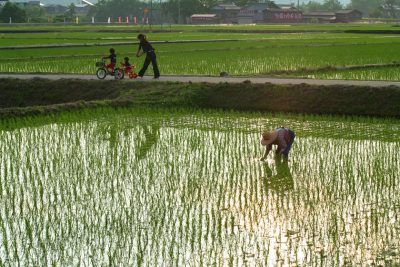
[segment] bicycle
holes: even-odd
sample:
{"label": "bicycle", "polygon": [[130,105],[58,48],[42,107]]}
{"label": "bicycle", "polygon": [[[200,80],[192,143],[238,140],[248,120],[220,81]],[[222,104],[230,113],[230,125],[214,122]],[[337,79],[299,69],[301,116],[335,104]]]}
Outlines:
{"label": "bicycle", "polygon": [[103,79],[108,75],[114,76],[115,79],[123,79],[124,77],[124,70],[120,68],[115,68],[113,69],[107,68],[104,58],[102,61],[98,62],[96,62],[96,67],[98,68],[96,72],[96,75],[98,79]]}

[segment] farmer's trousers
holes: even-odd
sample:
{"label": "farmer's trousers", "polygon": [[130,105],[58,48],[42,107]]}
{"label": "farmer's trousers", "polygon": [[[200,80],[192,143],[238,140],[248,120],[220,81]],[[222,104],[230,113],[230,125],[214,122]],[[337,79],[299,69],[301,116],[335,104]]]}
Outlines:
{"label": "farmer's trousers", "polygon": [[288,132],[290,137],[290,141],[287,144],[287,146],[286,149],[281,153],[287,157],[288,155],[295,138],[295,133],[291,129],[287,129]]}
{"label": "farmer's trousers", "polygon": [[156,58],[156,55],[154,51],[151,51],[146,53],[146,57],[142,68],[141,69],[138,74],[141,78],[142,77],[146,71],[151,61],[153,67],[154,77],[157,78],[160,76]]}

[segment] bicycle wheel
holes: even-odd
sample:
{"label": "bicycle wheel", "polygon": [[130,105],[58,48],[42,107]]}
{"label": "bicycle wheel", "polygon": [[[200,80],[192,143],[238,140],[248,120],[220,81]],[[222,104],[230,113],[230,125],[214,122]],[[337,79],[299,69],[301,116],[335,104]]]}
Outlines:
{"label": "bicycle wheel", "polygon": [[115,77],[115,79],[123,79],[124,77],[124,70],[122,69],[116,68],[114,73]]}
{"label": "bicycle wheel", "polygon": [[107,74],[107,70],[103,68],[99,68],[98,70],[97,68],[96,75],[98,78],[99,79],[103,79],[105,78]]}

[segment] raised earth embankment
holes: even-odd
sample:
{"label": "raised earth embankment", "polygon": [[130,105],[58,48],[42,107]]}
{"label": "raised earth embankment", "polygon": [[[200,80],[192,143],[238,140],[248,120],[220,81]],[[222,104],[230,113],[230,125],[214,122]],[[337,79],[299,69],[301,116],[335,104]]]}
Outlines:
{"label": "raised earth embankment", "polygon": [[247,82],[234,84],[230,83],[220,83],[216,84],[204,83],[160,82],[137,82],[131,83],[122,81],[72,80],[68,79],[50,80],[38,78],[30,79],[20,79],[6,78],[0,80],[0,116],[4,117],[39,114],[96,106],[149,106],[211,108],[238,110],[278,112],[320,114],[400,117],[400,87],[392,86],[379,88],[363,86],[333,85],[326,86],[302,84],[298,85],[254,84]]}

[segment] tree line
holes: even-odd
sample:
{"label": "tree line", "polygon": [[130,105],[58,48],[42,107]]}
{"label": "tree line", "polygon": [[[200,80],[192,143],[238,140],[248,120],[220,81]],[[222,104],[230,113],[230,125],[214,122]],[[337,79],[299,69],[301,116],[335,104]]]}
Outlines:
{"label": "tree line", "polygon": [[397,9],[400,9],[400,0],[351,0],[350,4],[346,6],[342,5],[339,0],[325,0],[321,3],[317,1],[312,0],[308,2],[301,5],[300,8],[301,10],[310,12],[311,11],[323,10],[330,11],[335,11],[343,9],[356,9],[362,12],[364,17],[385,18],[400,18],[400,12],[397,12]]}
{"label": "tree line", "polygon": [[[193,14],[212,13],[212,8],[218,4],[225,3],[218,0],[169,0],[165,2],[158,0],[151,1],[129,0],[101,0],[95,5],[90,7],[88,13],[84,16],[80,16],[81,21],[91,22],[93,17],[97,21],[102,22],[106,22],[108,18],[125,17],[133,18],[148,19],[156,23],[185,23],[185,19]],[[339,0],[324,0],[321,2],[313,0],[300,4],[299,9],[305,12],[317,11],[335,11],[343,9],[356,9],[362,12],[364,17],[387,18],[400,18],[400,0],[351,0],[350,4],[346,6],[342,5]],[[6,23],[11,22],[47,22],[51,16],[46,11],[42,6],[22,5],[8,2],[0,9],[0,22]],[[75,4],[70,4],[64,14],[53,15],[52,21],[73,21],[77,15]],[[261,2],[257,0],[237,0],[228,2],[241,6],[245,6],[249,4]]]}

